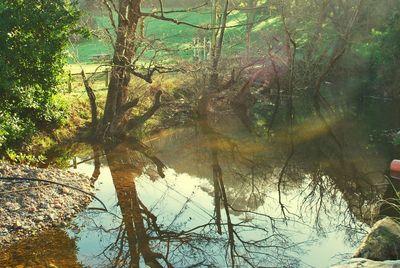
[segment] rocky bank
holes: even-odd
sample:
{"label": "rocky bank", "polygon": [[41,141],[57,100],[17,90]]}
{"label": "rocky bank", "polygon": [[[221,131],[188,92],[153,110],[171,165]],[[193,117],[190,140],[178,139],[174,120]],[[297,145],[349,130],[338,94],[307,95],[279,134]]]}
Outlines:
{"label": "rocky bank", "polygon": [[72,172],[55,169],[42,169],[21,165],[15,166],[4,163],[0,163],[0,178],[4,178],[15,177],[20,179],[10,180],[4,180],[0,179],[0,248],[6,246],[27,236],[31,236],[42,230],[55,226],[63,226],[67,225],[69,220],[86,207],[93,198],[89,195],[65,186],[35,181],[26,181],[21,178],[38,179],[61,183],[65,185],[75,187],[88,193],[94,194],[94,188],[90,178],[86,176]]}

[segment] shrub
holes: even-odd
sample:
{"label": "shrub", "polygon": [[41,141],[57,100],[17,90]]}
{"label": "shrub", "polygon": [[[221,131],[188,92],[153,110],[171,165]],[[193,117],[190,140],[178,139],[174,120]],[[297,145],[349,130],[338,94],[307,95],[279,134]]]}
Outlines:
{"label": "shrub", "polygon": [[79,14],[76,8],[76,3],[65,0],[1,0],[0,5],[0,62],[0,124],[0,151],[4,151],[7,146],[18,146],[23,140],[28,138],[38,130],[47,130],[61,123],[65,117],[62,108],[54,97],[57,91],[63,72],[63,67],[65,63],[65,50],[68,43],[68,39],[71,34],[79,32],[78,26]]}

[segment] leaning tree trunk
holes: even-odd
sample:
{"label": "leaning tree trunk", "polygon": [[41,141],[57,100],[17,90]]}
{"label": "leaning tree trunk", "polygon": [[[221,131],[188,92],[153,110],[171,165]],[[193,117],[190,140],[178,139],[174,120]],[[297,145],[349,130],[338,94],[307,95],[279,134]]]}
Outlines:
{"label": "leaning tree trunk", "polygon": [[131,80],[132,61],[135,57],[136,35],[138,24],[140,17],[140,8],[141,0],[119,0],[118,24],[116,31],[116,35],[115,48],[112,65],[111,75],[105,107],[103,120],[98,133],[104,137],[110,137],[117,136],[125,123],[127,123],[127,119],[125,115],[128,109],[120,109],[125,106],[134,106],[134,104],[130,105],[127,103],[128,99],[128,87]]}

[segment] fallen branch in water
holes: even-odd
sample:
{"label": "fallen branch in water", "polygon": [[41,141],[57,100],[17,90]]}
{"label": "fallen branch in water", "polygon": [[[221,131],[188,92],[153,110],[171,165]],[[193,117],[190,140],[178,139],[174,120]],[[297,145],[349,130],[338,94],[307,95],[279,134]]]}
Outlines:
{"label": "fallen branch in water", "polygon": [[99,201],[106,211],[108,211],[104,203],[98,198],[94,195],[90,193],[73,186],[71,186],[61,183],[48,180],[40,179],[27,178],[15,177],[0,177],[0,180],[13,182],[14,183],[20,183],[28,181],[35,182],[41,182],[46,183],[53,184],[65,187],[78,191],[87,195],[90,196],[98,201]]}

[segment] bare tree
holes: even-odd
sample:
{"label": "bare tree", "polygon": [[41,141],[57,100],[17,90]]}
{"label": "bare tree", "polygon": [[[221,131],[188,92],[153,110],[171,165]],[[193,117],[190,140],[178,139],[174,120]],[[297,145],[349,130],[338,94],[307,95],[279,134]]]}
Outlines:
{"label": "bare tree", "polygon": [[[204,90],[200,98],[198,106],[198,114],[202,117],[206,117],[209,103],[212,95],[214,93],[219,89],[219,80],[218,69],[222,53],[224,38],[229,12],[229,0],[213,0],[212,8],[211,31],[212,29],[211,40],[210,63],[210,71],[209,82],[207,90]],[[222,6],[222,2],[224,3]]]}
{"label": "bare tree", "polygon": [[[292,44],[296,44],[296,48],[299,52],[290,67],[291,68],[299,67],[296,71],[296,82],[293,86],[303,87],[308,87],[317,98],[321,97],[320,90],[327,77],[337,64],[350,45],[352,36],[354,32],[364,0],[340,1],[296,1],[292,4],[279,0],[275,4],[280,12],[286,35]],[[306,22],[304,19],[305,13],[312,14]],[[298,45],[300,38],[306,38],[306,42]]]}

